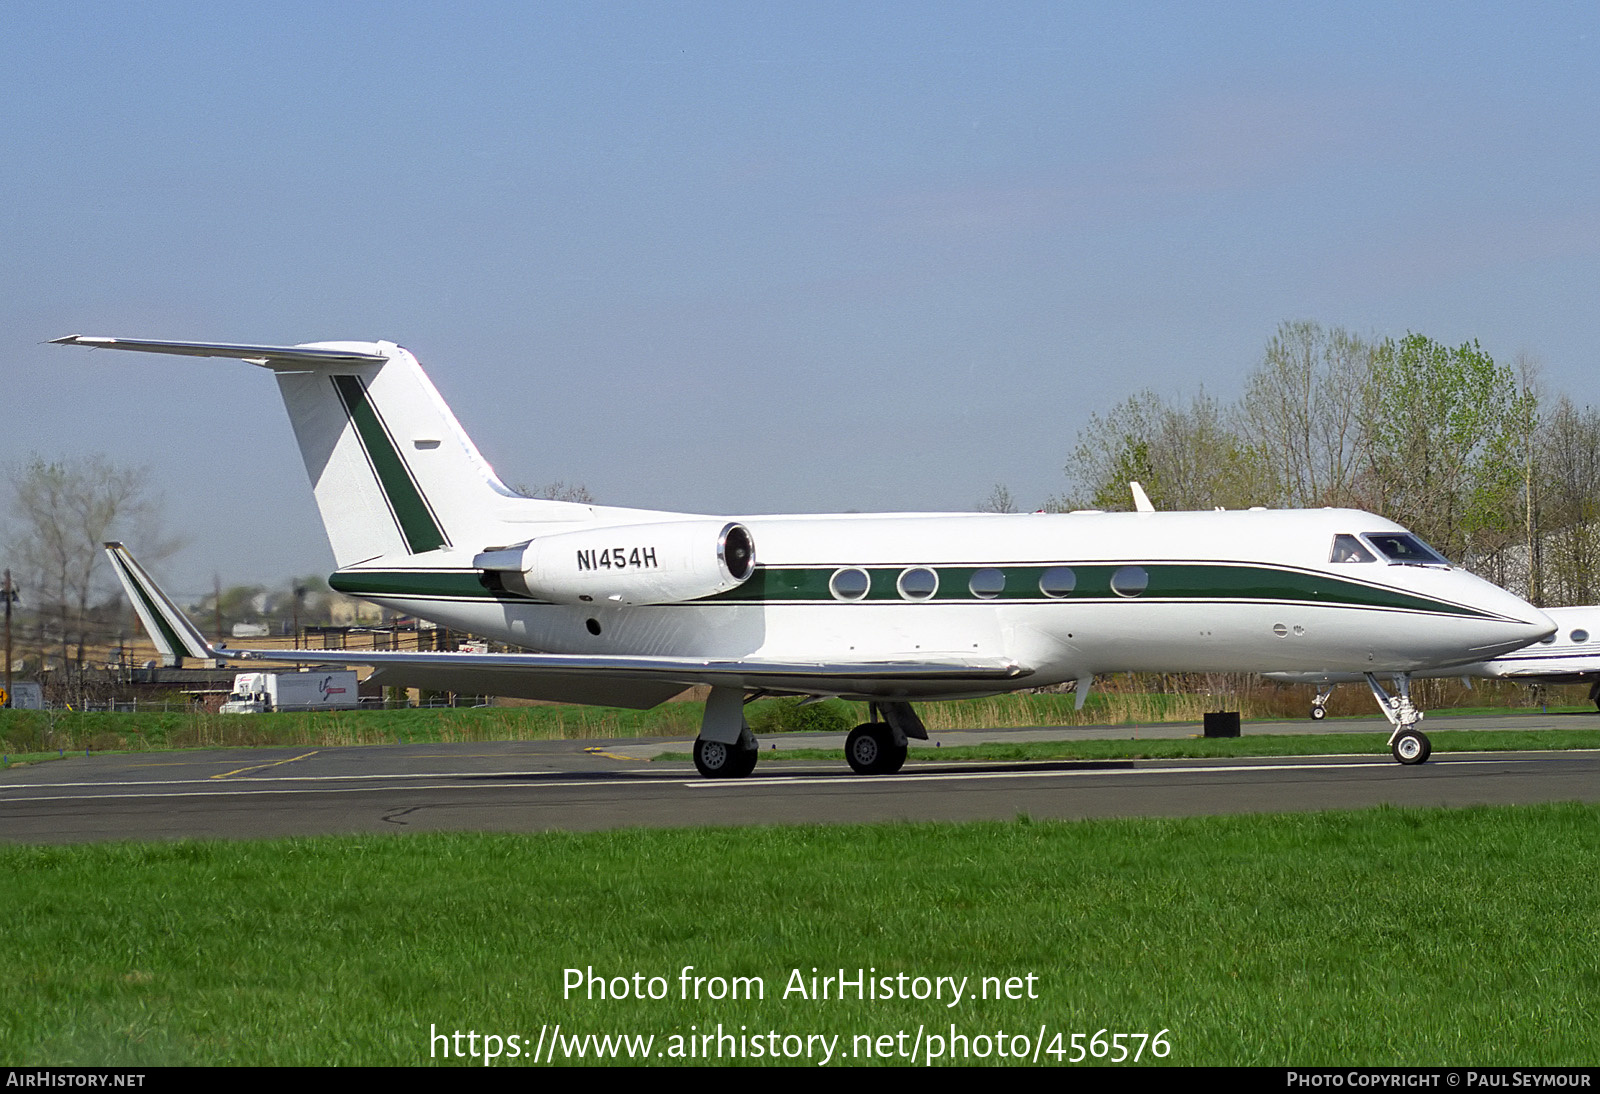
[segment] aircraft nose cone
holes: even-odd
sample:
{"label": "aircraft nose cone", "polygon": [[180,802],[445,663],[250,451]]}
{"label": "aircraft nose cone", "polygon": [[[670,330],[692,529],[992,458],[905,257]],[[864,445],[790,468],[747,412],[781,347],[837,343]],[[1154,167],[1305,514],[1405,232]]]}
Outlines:
{"label": "aircraft nose cone", "polygon": [[1538,641],[1556,632],[1557,624],[1541,610],[1503,590],[1495,588],[1495,592],[1500,594],[1492,608],[1498,618],[1484,627],[1483,644],[1474,648],[1472,652],[1486,658],[1508,653]]}

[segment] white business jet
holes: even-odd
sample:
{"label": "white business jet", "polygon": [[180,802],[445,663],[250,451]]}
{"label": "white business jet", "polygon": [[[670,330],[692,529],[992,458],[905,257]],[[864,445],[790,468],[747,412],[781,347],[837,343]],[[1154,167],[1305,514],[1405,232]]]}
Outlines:
{"label": "white business jet", "polygon": [[[742,704],[761,695],[838,696],[868,702],[871,720],[849,734],[845,758],[861,774],[892,773],[904,764],[908,738],[927,738],[912,701],[981,696],[1076,680],[1080,707],[1095,673],[1299,670],[1397,674],[1500,656],[1553,633],[1551,620],[1522,600],[1439,559],[1402,526],[1352,510],[1031,514],[904,514],[723,517],[636,510],[524,498],[501,484],[409,351],[389,342],[334,342],[278,347],[69,336],[59,344],[246,360],[276,374],[338,565],[329,585],[377,604],[530,651],[503,654],[214,649],[123,551],[111,554],[148,624],[184,655],[219,660],[365,664],[379,683],[647,709],[692,685],[711,686],[693,756],[706,777],[748,775],[758,755]],[[1395,728],[1390,745],[1401,762],[1421,762],[1429,749],[1405,691],[1383,707]],[[1340,561],[1344,543],[1360,538],[1382,556],[1369,564]]]}
{"label": "white business jet", "polygon": [[[1533,645],[1493,658],[1459,665],[1412,672],[1411,677],[1459,677],[1469,682],[1473,678],[1509,679],[1532,684],[1590,684],[1588,699],[1600,709],[1600,606],[1544,608],[1545,613],[1559,628]],[[1348,673],[1264,673],[1266,677],[1280,682],[1314,684],[1318,688],[1309,714],[1315,721],[1326,717],[1326,705],[1336,684],[1359,682],[1364,678]]]}

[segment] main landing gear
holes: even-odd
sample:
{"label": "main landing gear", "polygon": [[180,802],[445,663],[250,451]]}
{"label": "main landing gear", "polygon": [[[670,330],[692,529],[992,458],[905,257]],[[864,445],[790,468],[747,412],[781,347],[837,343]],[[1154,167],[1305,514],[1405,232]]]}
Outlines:
{"label": "main landing gear", "polygon": [[755,738],[751,734],[748,747],[742,741],[731,745],[720,742],[699,739],[694,744],[694,760],[696,768],[702,776],[709,778],[741,778],[750,775],[756,767],[759,751]]}
{"label": "main landing gear", "polygon": [[[752,774],[759,756],[759,745],[742,713],[745,697],[743,689],[714,687],[708,697],[704,719],[693,752],[696,769],[706,778],[741,778]],[[908,738],[927,739],[927,730],[909,701],[872,701],[869,705],[871,719],[850,732],[844,749],[846,761],[856,773],[866,775],[894,774],[902,768],[908,753]]]}
{"label": "main landing gear", "polygon": [[1395,675],[1398,695],[1390,696],[1372,673],[1364,673],[1365,677],[1382,711],[1394,727],[1389,743],[1393,757],[1403,765],[1417,765],[1425,762],[1431,754],[1431,744],[1427,736],[1415,727],[1423,719],[1423,713],[1414,706],[1410,697],[1408,672]]}
{"label": "main landing gear", "polygon": [[845,758],[856,774],[869,775],[894,774],[901,770],[908,754],[907,738],[927,739],[927,731],[909,702],[870,702],[869,709],[873,720],[859,725],[849,733],[845,747]]}
{"label": "main landing gear", "polygon": [[758,743],[743,715],[744,691],[738,688],[713,688],[708,697],[700,734],[694,744],[693,755],[696,768],[705,778],[742,778],[751,774],[756,766],[759,755]]}

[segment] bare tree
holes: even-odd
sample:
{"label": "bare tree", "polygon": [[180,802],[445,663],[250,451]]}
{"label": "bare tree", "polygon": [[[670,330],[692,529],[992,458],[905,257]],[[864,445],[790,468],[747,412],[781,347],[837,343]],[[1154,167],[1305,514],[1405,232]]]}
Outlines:
{"label": "bare tree", "polygon": [[1351,484],[1359,464],[1363,408],[1376,345],[1339,327],[1328,330],[1311,321],[1284,322],[1267,345],[1261,363],[1249,379],[1240,406],[1241,431],[1250,444],[1269,463],[1279,491],[1276,504],[1294,508],[1347,504],[1351,498]]}
{"label": "bare tree", "polygon": [[1600,595],[1600,487],[1600,412],[1591,407],[1579,408],[1562,395],[1544,420],[1538,441],[1538,525],[1533,534],[1541,548],[1544,578],[1541,591],[1552,602],[1571,604],[1593,604]]}
{"label": "bare tree", "polygon": [[583,483],[568,483],[562,480],[554,482],[534,487],[519,483],[513,488],[519,493],[530,498],[596,505],[596,499]]}
{"label": "bare tree", "polygon": [[137,541],[142,557],[159,558],[171,553],[178,544],[161,533],[161,499],[149,491],[146,469],[118,465],[101,456],[49,461],[37,456],[12,471],[12,553],[30,604],[36,648],[41,657],[49,650],[58,650],[69,700],[81,699],[86,646],[106,636],[97,611],[110,589],[101,544],[115,535]]}
{"label": "bare tree", "polygon": [[1008,487],[1001,483],[996,483],[988,495],[976,504],[977,511],[989,513],[1008,514],[1017,512],[1015,500]]}
{"label": "bare tree", "polygon": [[1131,507],[1129,481],[1141,482],[1156,508],[1197,510],[1217,507],[1240,508],[1272,502],[1275,493],[1268,464],[1233,425],[1231,412],[1201,391],[1186,407],[1176,407],[1152,390],[1135,394],[1104,417],[1095,414],[1079,435],[1072,464],[1065,469],[1093,509],[1125,509]]}

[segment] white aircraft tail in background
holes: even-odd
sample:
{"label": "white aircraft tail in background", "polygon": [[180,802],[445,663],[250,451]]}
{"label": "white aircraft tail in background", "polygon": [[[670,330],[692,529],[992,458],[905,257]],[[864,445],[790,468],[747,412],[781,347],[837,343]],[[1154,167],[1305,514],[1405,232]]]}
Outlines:
{"label": "white aircraft tail in background", "polygon": [[[839,696],[868,702],[872,719],[850,733],[845,756],[863,774],[899,770],[910,738],[926,737],[913,701],[985,695],[1075,680],[1081,704],[1096,673],[1282,671],[1407,674],[1501,656],[1551,634],[1552,622],[1527,603],[1449,564],[1398,524],[1355,510],[1152,512],[1146,497],[1134,513],[709,516],[524,499],[502,485],[410,353],[389,342],[331,342],[283,347],[69,337],[62,344],[244,360],[270,369],[279,382],[338,565],[330,586],[389,608],[529,651],[499,654],[212,649],[120,547],[111,552],[144,620],[189,657],[372,665],[380,683],[622,706],[649,707],[694,684],[712,687],[694,754],[707,776],[748,775],[758,754],[741,706],[759,695]],[[1383,704],[1402,761],[1427,754],[1410,700]]]}

